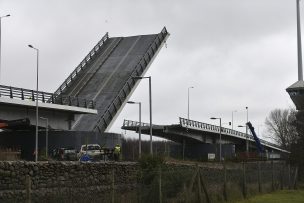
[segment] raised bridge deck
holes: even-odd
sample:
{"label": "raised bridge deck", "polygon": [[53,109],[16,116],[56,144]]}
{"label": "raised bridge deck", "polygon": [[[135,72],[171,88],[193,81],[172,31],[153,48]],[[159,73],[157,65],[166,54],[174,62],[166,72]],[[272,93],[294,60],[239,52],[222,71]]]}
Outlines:
{"label": "raised bridge deck", "polygon": [[94,101],[95,107],[98,111],[98,115],[78,115],[71,129],[81,131],[96,131],[103,133],[112,123],[138,83],[133,77],[138,76],[142,76],[148,68],[164,43],[169,34],[164,27],[161,32],[157,34],[133,36],[129,37],[118,37],[110,38],[107,33],[97,44],[56,91],[54,95],[63,96],[80,96]]}

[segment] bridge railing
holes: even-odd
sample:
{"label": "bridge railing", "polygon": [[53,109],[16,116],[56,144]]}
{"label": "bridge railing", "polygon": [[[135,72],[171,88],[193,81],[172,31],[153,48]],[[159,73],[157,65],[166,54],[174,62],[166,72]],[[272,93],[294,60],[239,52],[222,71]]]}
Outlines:
{"label": "bridge railing", "polygon": [[[197,128],[208,131],[212,131],[215,133],[219,133],[220,131],[220,126],[213,125],[205,123],[200,122],[198,121],[190,120],[183,118],[179,118],[180,120],[180,125],[185,127],[189,126],[187,127]],[[238,131],[222,127],[221,133],[233,136],[242,137],[245,139],[247,139],[247,138],[252,141],[254,141],[254,139],[252,135],[251,134],[245,135],[247,134]],[[281,148],[280,146],[270,142],[260,139],[260,142],[264,145],[266,145],[278,148],[280,149]]]}
{"label": "bridge railing", "polygon": [[88,100],[76,97],[66,96],[63,95],[55,97],[55,95],[54,94],[40,91],[36,91],[28,89],[14,87],[8,86],[0,85],[0,97],[4,97],[14,99],[27,100],[34,101],[36,100],[36,96],[38,96],[38,101],[41,102],[46,103],[50,103],[64,105],[80,107],[93,109],[95,108],[95,104],[92,100]]}
{"label": "bridge railing", "polygon": [[56,97],[61,94],[66,87],[68,87],[71,82],[76,79],[76,78],[87,66],[88,62],[90,62],[92,58],[100,49],[103,44],[109,39],[108,32],[102,37],[102,38],[93,48],[89,53],[80,63],[75,69],[60,86],[54,93],[54,94]]}
{"label": "bridge railing", "polygon": [[99,119],[96,123],[95,127],[94,128],[95,132],[97,129],[100,133],[102,132],[107,128],[117,112],[128,96],[132,89],[135,85],[136,81],[133,77],[137,76],[141,76],[150,62],[153,58],[158,49],[166,38],[169,33],[168,34],[167,30],[165,26],[161,31],[161,32],[157,34],[154,40],[147,49],[145,53],[135,67],[133,72],[131,73],[129,78],[113,100],[113,101],[107,108],[105,112]]}
{"label": "bridge railing", "polygon": [[141,122],[129,120],[124,120],[123,125],[123,127],[139,127],[141,123],[141,128],[142,127],[149,126],[151,125],[148,123],[142,123],[144,122],[139,123]]}

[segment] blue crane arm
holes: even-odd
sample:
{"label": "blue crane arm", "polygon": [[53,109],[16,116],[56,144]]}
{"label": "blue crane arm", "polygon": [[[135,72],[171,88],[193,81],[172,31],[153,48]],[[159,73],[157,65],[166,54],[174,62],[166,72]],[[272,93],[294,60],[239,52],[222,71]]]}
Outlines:
{"label": "blue crane arm", "polygon": [[253,136],[256,143],[256,145],[258,149],[259,153],[265,152],[264,151],[264,150],[263,146],[262,146],[260,141],[255,132],[254,128],[250,122],[246,123],[246,124],[249,128]]}

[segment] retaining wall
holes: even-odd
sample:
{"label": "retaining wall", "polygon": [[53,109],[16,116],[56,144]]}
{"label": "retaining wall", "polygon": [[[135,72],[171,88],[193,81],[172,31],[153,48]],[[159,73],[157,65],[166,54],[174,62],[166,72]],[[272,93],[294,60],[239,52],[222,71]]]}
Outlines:
{"label": "retaining wall", "polygon": [[264,161],[260,162],[236,163],[208,163],[204,162],[196,163],[174,163],[170,162],[164,165],[152,167],[153,162],[142,168],[136,162],[96,162],[92,163],[70,162],[44,162],[4,161],[0,163],[0,202],[96,202],[161,202],[178,202],[181,200],[185,202],[198,202],[204,199],[208,199],[212,202],[231,201],[244,198],[255,195],[259,193],[265,193],[280,189],[290,189],[296,187],[297,173],[297,168],[291,167],[284,162],[275,161],[271,162]]}
{"label": "retaining wall", "polygon": [[27,202],[30,198],[32,202],[107,202],[111,197],[112,188],[115,187],[115,192],[122,193],[128,193],[136,188],[138,165],[134,163],[112,162],[87,163],[73,162],[38,162],[40,163],[19,161],[11,162],[0,162],[0,202]]}

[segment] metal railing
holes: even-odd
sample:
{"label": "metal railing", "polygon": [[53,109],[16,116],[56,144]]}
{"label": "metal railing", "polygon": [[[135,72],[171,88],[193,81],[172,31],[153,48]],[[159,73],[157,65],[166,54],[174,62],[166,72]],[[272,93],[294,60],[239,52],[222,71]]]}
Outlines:
{"label": "metal railing", "polygon": [[95,108],[95,104],[92,100],[88,100],[76,97],[67,96],[61,95],[56,97],[54,94],[45,92],[39,91],[38,92],[33,90],[14,87],[8,86],[0,85],[0,97],[4,97],[14,99],[27,100],[34,101],[36,100],[36,96],[38,96],[38,101],[40,102],[47,103],[51,103],[55,104],[73,106],[93,109]]}
{"label": "metal railing", "polygon": [[[148,127],[151,125],[148,123],[141,122],[141,123],[137,121],[128,120],[124,119],[123,126],[124,127],[139,127],[140,123],[141,125],[141,127]],[[153,125],[151,126],[157,126],[155,125],[151,124]]]}
{"label": "metal railing", "polygon": [[89,53],[80,63],[75,69],[67,78],[63,83],[54,93],[54,94],[56,97],[62,93],[62,92],[78,75],[80,73],[86,68],[88,63],[92,58],[100,49],[103,44],[109,39],[108,32],[102,37],[102,38],[93,48]]}
{"label": "metal railing", "polygon": [[[80,88],[76,88],[73,90],[77,89],[77,92],[71,91],[69,90],[68,94],[71,95],[78,95],[81,90],[82,92],[82,90],[86,85],[95,75],[95,74],[99,69],[106,61],[116,48],[122,40],[123,39],[122,37],[118,37],[117,40],[112,42],[112,44],[106,49],[106,51],[99,56],[100,58],[102,55],[102,60],[98,66],[99,67],[94,69],[96,70],[90,68],[88,71],[89,73],[89,77],[86,76],[88,75],[83,75],[76,86],[81,85],[81,87]],[[108,49],[109,47],[109,50],[107,50]]]}
{"label": "metal railing", "polygon": [[105,112],[99,119],[96,123],[95,127],[94,128],[95,132],[97,130],[101,133],[106,129],[115,115],[119,108],[127,97],[129,93],[130,93],[136,82],[133,78],[133,77],[137,76],[141,76],[147,66],[152,59],[154,55],[158,50],[162,43],[165,39],[168,34],[168,33],[165,26],[160,33],[156,35],[156,36],[154,40],[147,49],[144,55],[135,67],[133,72],[131,73],[129,78],[124,85],[112,102],[107,108]]}
{"label": "metal railing", "polygon": [[[206,131],[217,133],[221,132],[220,131],[220,126],[213,125],[205,123],[199,122],[200,121],[189,120],[185,118],[181,118],[180,116],[179,121],[180,119],[180,125],[183,127],[193,128],[200,129]],[[250,141],[254,141],[254,139],[252,135],[251,134],[245,135],[247,134],[238,131],[222,127],[222,134],[226,134],[231,136],[240,137],[246,139],[248,138]],[[280,146],[270,142],[260,139],[260,142],[264,145],[277,148],[282,150]]]}

